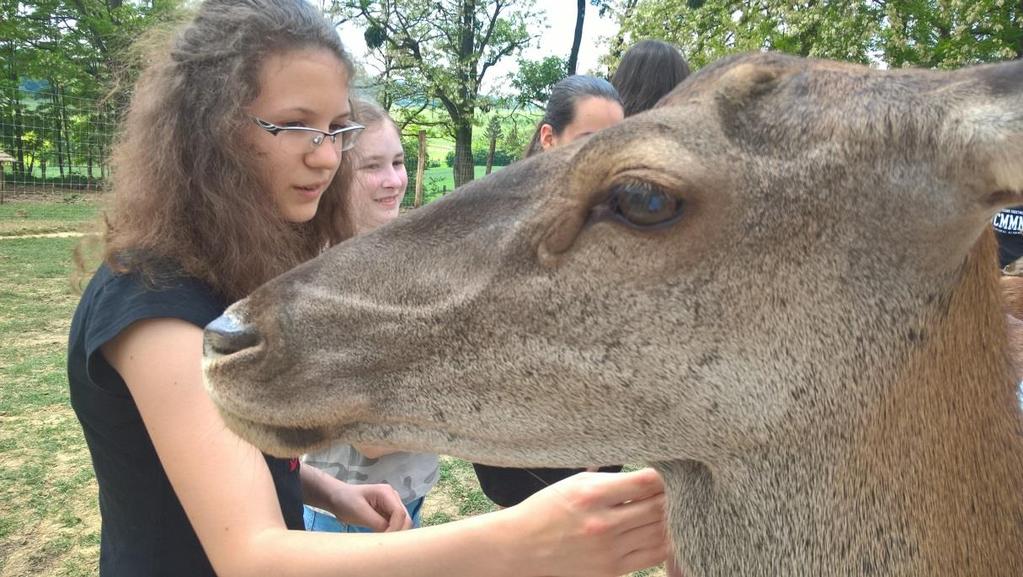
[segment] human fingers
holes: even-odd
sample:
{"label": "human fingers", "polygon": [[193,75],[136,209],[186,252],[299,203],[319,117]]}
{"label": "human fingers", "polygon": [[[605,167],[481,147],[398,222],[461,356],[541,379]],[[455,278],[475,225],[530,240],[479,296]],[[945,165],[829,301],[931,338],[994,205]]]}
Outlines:
{"label": "human fingers", "polygon": [[655,549],[660,551],[659,555],[663,558],[669,549],[669,540],[666,535],[666,526],[662,521],[637,527],[617,536],[614,540],[614,546],[618,548],[623,555],[627,553],[647,549]]}
{"label": "human fingers", "polygon": [[622,535],[640,527],[656,524],[664,526],[666,515],[666,497],[662,493],[645,499],[629,501],[609,508],[607,515],[607,520],[615,525],[617,534]]}
{"label": "human fingers", "polygon": [[370,500],[376,512],[384,522],[384,531],[397,531],[411,528],[411,520],[398,492],[392,487],[388,485],[374,485],[373,496]]}
{"label": "human fingers", "polygon": [[593,504],[597,506],[610,506],[636,500],[642,500],[664,493],[663,482],[659,475],[650,467],[627,473],[585,473],[568,478],[591,484],[592,496],[595,500]]}
{"label": "human fingers", "polygon": [[[665,563],[667,558],[667,554],[664,548],[654,546],[633,550],[622,556],[616,575],[622,575],[639,571]],[[680,573],[669,573],[669,577],[677,577]]]}
{"label": "human fingers", "polygon": [[397,502],[397,506],[392,509],[390,513],[387,531],[396,531],[412,529],[412,520],[406,508],[400,499],[397,491],[394,491],[394,497]]}
{"label": "human fingers", "polygon": [[372,503],[367,499],[360,499],[357,501],[349,504],[343,516],[339,516],[345,523],[366,527],[378,532],[389,530],[389,515],[385,515],[380,512],[376,505]]}

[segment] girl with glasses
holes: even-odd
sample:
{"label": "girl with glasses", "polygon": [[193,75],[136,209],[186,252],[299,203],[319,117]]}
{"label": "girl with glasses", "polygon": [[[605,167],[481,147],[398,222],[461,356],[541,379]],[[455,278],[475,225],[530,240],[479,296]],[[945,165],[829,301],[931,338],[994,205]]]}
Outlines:
{"label": "girl with glasses", "polygon": [[[158,49],[137,84],[114,153],[113,202],[106,214],[102,264],[86,286],[69,331],[68,366],[71,402],[85,434],[96,474],[102,520],[100,576],[384,575],[616,575],[660,562],[664,558],[663,488],[652,470],[619,476],[592,475],[557,485],[513,509],[409,532],[410,521],[398,495],[387,485],[348,485],[294,459],[271,459],[232,434],[206,395],[202,380],[202,327],[257,286],[351,235],[343,217],[345,181],[337,171],[356,128],[348,96],[353,67],[332,25],[302,0],[207,0],[168,45]],[[387,532],[337,535],[302,531],[302,502],[329,511],[342,520]]]}

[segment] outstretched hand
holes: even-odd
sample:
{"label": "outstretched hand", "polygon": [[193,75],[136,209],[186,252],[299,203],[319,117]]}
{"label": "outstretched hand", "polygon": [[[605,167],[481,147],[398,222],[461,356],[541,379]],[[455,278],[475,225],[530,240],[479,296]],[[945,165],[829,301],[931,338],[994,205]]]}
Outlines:
{"label": "outstretched hand", "polygon": [[580,473],[548,487],[506,511],[521,516],[519,520],[526,529],[521,532],[524,537],[534,540],[533,549],[544,568],[544,574],[562,576],[615,576],[657,565],[665,561],[668,544],[665,519],[665,500],[663,484],[659,476],[650,468],[630,473]]}

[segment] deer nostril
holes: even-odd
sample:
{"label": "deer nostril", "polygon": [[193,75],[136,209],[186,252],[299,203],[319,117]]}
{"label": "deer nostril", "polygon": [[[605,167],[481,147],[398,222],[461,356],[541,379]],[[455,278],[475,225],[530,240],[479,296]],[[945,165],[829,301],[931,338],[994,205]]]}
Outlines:
{"label": "deer nostril", "polygon": [[241,323],[231,315],[222,315],[208,324],[204,330],[204,355],[209,356],[228,355],[257,345],[260,339],[258,333],[249,326]]}

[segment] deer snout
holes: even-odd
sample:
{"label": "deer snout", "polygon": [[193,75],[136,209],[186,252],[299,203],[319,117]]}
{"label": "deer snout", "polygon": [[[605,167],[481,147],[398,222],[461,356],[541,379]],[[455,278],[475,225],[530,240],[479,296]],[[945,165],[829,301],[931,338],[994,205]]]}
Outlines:
{"label": "deer snout", "polygon": [[204,329],[204,355],[208,358],[229,355],[257,345],[261,339],[254,328],[241,322],[230,314],[224,314],[210,322]]}

